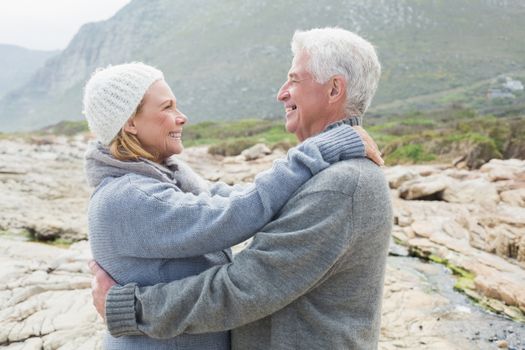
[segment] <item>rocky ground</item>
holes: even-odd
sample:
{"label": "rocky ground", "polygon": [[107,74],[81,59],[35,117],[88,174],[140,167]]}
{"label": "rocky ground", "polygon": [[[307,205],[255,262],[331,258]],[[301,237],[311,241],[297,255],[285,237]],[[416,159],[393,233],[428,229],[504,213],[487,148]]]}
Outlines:
{"label": "rocky ground", "polygon": [[[503,161],[493,160],[478,171],[470,171],[450,166],[410,166],[385,168],[394,201],[395,223],[385,285],[380,349],[525,349],[525,161],[513,160]],[[81,136],[72,139],[58,137],[34,138],[27,140],[0,140],[0,347],[10,349],[99,349],[104,326],[91,305],[89,290],[90,278],[86,263],[90,256],[86,229],[85,212],[90,190],[84,182],[82,161],[86,140]],[[251,180],[256,173],[269,167],[273,159],[282,156],[282,152],[223,158],[208,155],[205,148],[187,149],[182,157],[207,179],[234,183]],[[28,241],[27,236],[58,242],[81,240],[67,248]]]}
{"label": "rocky ground", "polygon": [[34,137],[26,140],[0,140],[0,206],[0,231],[30,234],[41,240],[61,238],[67,240],[85,239],[87,235],[86,206],[90,191],[86,184],[83,171],[83,156],[86,146],[86,141],[83,136],[72,139],[63,137],[41,138]]}

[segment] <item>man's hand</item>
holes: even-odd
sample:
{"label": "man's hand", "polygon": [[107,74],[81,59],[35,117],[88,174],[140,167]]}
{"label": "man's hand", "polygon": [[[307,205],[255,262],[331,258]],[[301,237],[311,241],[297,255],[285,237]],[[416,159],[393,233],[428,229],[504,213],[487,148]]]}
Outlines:
{"label": "man's hand", "polygon": [[94,260],[90,260],[88,264],[91,271],[94,276],[91,283],[93,303],[97,311],[102,318],[105,319],[105,307],[106,297],[111,287],[117,284],[116,281],[111,278],[109,274],[107,274]]}
{"label": "man's hand", "polygon": [[360,136],[365,146],[366,157],[370,159],[380,166],[384,166],[384,162],[381,157],[381,153],[378,148],[376,143],[362,127],[358,126],[352,126],[355,130]]}

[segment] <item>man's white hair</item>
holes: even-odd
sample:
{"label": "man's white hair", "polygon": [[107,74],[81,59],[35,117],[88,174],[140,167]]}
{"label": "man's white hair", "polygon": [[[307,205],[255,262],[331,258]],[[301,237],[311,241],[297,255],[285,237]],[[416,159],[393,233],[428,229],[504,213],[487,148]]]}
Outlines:
{"label": "man's white hair", "polygon": [[348,116],[362,116],[368,108],[377,88],[381,72],[381,67],[375,50],[372,44],[356,34],[340,28],[328,28],[317,28],[306,31],[296,31],[293,37],[291,45],[294,56],[303,50],[309,55],[308,70],[317,82],[324,83],[336,75],[342,75],[347,80],[347,95],[345,111]]}

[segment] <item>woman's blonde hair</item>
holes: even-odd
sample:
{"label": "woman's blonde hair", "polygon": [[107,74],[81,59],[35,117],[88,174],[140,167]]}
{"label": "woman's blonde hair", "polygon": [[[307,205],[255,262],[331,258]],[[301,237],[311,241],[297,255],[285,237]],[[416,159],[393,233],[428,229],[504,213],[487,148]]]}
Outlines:
{"label": "woman's blonde hair", "polygon": [[[151,161],[158,162],[159,156],[151,153],[144,148],[136,136],[125,131],[123,127],[109,144],[109,149],[112,156],[119,160],[126,161],[137,161],[140,157]],[[134,118],[140,111],[143,105],[144,101],[142,100],[130,119]]]}

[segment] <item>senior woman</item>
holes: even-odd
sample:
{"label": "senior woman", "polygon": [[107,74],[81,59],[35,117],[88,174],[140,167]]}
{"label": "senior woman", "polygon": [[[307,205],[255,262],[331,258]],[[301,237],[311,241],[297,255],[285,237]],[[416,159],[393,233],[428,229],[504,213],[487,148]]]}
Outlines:
{"label": "senior woman", "polygon": [[[314,175],[336,161],[365,156],[365,146],[357,131],[347,125],[338,126],[307,140],[288,152],[286,159],[276,161],[271,170],[258,174],[253,184],[245,186],[229,186],[222,183],[209,184],[192,171],[190,167],[174,157],[183,150],[182,129],[188,118],[178,110],[176,99],[159,70],[141,63],[129,63],[109,67],[95,72],[87,83],[84,92],[84,112],[90,128],[96,137],[96,142],[91,143],[86,154],[86,171],[89,184],[95,188],[90,200],[88,214],[90,244],[95,260],[120,284],[135,282],[141,285],[153,285],[197,274],[215,265],[227,263],[232,257],[228,248],[247,239],[271,219],[298,188]],[[202,334],[186,334],[170,339],[155,339],[144,336],[128,336],[115,338],[107,334],[103,342],[106,349],[229,349],[229,332]],[[368,152],[377,157],[376,151],[371,147]],[[364,132],[362,137],[368,140]]]}

